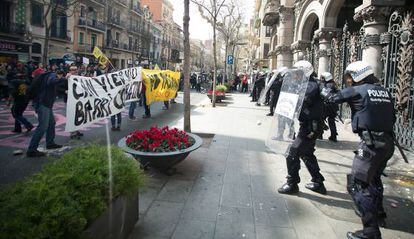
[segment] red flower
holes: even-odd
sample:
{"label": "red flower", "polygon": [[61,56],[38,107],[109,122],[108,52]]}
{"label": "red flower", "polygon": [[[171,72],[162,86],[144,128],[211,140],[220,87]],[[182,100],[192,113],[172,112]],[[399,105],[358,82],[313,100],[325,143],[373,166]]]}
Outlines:
{"label": "red flower", "polygon": [[160,128],[153,126],[148,130],[137,130],[128,135],[126,141],[127,146],[136,150],[147,152],[167,152],[185,149],[192,146],[194,144],[194,140],[186,134],[187,133],[176,128],[171,129],[167,126]]}

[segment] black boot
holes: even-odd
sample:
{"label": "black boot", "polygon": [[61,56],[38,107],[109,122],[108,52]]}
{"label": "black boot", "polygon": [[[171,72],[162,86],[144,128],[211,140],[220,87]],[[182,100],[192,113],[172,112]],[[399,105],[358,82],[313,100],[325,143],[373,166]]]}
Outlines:
{"label": "black boot", "polygon": [[320,183],[312,182],[307,184],[304,186],[308,189],[321,194],[326,194],[327,192],[327,191],[323,183]]}
{"label": "black boot", "polygon": [[283,186],[278,189],[278,192],[281,194],[295,194],[299,192],[299,188],[297,184],[295,184],[285,183]]}
{"label": "black boot", "polygon": [[271,112],[266,115],[267,116],[273,116],[274,114],[275,113]]}
{"label": "black boot", "polygon": [[379,233],[377,236],[373,235],[369,235],[363,234],[365,233],[361,230],[357,230],[359,231],[352,232],[348,232],[347,234],[347,238],[350,239],[381,239],[381,235]]}
{"label": "black boot", "polygon": [[350,232],[347,233],[347,238],[350,239],[371,239],[364,235],[364,234],[362,230],[358,230],[360,231]]}
{"label": "black boot", "polygon": [[337,139],[336,134],[335,136],[331,136],[330,135],[329,140],[333,142],[337,142]]}

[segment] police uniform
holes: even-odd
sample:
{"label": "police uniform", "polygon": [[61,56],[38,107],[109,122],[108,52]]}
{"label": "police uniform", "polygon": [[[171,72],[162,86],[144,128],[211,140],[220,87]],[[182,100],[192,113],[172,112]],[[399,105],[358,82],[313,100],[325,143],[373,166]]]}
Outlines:
{"label": "police uniform", "polygon": [[352,172],[348,181],[348,190],[352,197],[361,216],[363,226],[363,230],[353,233],[348,231],[347,238],[370,238],[377,239],[381,238],[378,222],[379,221],[378,212],[384,212],[382,207],[383,193],[383,187],[381,179],[381,175],[385,168],[388,160],[392,157],[394,150],[393,131],[393,127],[395,120],[395,113],[390,93],[384,88],[375,82],[379,82],[373,75],[372,67],[363,62],[355,62],[348,66],[346,71],[353,79],[356,83],[361,82],[361,84],[343,89],[337,94],[329,98],[331,102],[338,103],[342,103],[347,102],[350,106],[352,114],[352,130],[360,136],[361,140],[356,154],[353,161]]}
{"label": "police uniform", "polygon": [[[336,142],[338,133],[337,134],[336,122],[337,112],[339,109],[337,104],[333,104],[331,103],[325,102],[324,107],[324,115],[327,120],[331,135],[330,134],[329,140]],[[334,94],[338,92],[338,88],[333,80],[332,75],[328,72],[326,72],[321,74],[321,78],[323,79],[321,83],[321,92],[326,91],[331,93]],[[322,133],[323,135],[323,130]]]}
{"label": "police uniform", "polygon": [[316,138],[320,134],[322,118],[323,101],[320,95],[319,85],[315,77],[314,78],[313,68],[310,63],[303,61],[299,61],[296,65],[295,63],[296,68],[303,69],[303,67],[296,67],[302,64],[309,67],[307,76],[306,67],[304,70],[305,74],[309,79],[301,112],[299,115],[300,128],[297,137],[288,149],[286,159],[288,175],[287,176],[287,182],[282,187],[278,189],[278,192],[284,194],[290,194],[297,193],[299,189],[297,184],[300,182],[299,172],[300,168],[300,158],[304,161],[305,165],[309,172],[312,178],[312,183],[307,184],[305,187],[311,190],[319,193],[326,194],[326,190],[323,183],[324,178],[320,172],[320,169],[316,158],[314,154]]}

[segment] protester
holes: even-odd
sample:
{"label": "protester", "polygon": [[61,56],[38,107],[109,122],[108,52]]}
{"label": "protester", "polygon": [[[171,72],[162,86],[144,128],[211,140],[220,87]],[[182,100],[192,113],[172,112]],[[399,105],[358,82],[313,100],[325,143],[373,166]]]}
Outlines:
{"label": "protester", "polygon": [[11,82],[11,95],[13,99],[13,104],[11,110],[12,115],[15,120],[14,129],[12,132],[17,133],[21,133],[22,129],[21,124],[23,124],[29,133],[34,127],[23,115],[23,114],[27,107],[28,103],[28,99],[26,95],[26,91],[28,87],[29,79],[27,78],[27,74],[24,70],[22,65],[19,63],[17,70],[14,75],[14,79]]}
{"label": "protester", "polygon": [[243,77],[241,91],[241,93],[246,93],[248,90],[248,78],[246,73]]}
{"label": "protester", "polygon": [[63,147],[55,143],[55,120],[53,110],[53,105],[55,101],[56,97],[56,87],[60,82],[64,80],[64,72],[62,71],[54,72],[56,66],[51,66],[48,72],[42,74],[32,83],[31,87],[38,84],[39,88],[38,93],[36,97],[33,101],[35,110],[38,115],[38,119],[39,123],[31,139],[27,152],[27,157],[39,157],[47,155],[43,152],[38,151],[38,146],[40,141],[45,133],[46,131],[46,149],[55,149]]}

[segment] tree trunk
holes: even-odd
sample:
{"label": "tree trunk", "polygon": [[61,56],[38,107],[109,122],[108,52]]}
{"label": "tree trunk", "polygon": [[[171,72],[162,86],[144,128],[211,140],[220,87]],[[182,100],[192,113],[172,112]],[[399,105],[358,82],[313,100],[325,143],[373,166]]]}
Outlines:
{"label": "tree trunk", "polygon": [[225,47],[225,63],[224,72],[225,80],[224,78],[225,82],[227,80],[228,82],[228,78],[229,78],[227,74],[228,73],[227,68],[228,65],[227,64],[228,47],[228,39],[226,36]]}
{"label": "tree trunk", "polygon": [[212,101],[212,106],[215,107],[216,103],[216,86],[217,68],[217,58],[216,39],[216,18],[214,18],[213,21],[213,57],[214,61],[213,78],[213,82]]}
{"label": "tree trunk", "polygon": [[48,65],[48,60],[47,62],[49,51],[49,45],[50,33],[51,27],[48,27],[46,21],[44,21],[45,25],[45,38],[43,47],[42,62],[42,63],[46,70],[46,68]]}
{"label": "tree trunk", "polygon": [[184,64],[183,68],[184,78],[184,130],[187,132],[191,132],[191,120],[190,109],[191,111],[190,104],[190,92],[189,88],[190,70],[190,53],[189,30],[189,23],[190,19],[189,14],[189,0],[184,0],[184,17],[183,21],[184,39]]}

